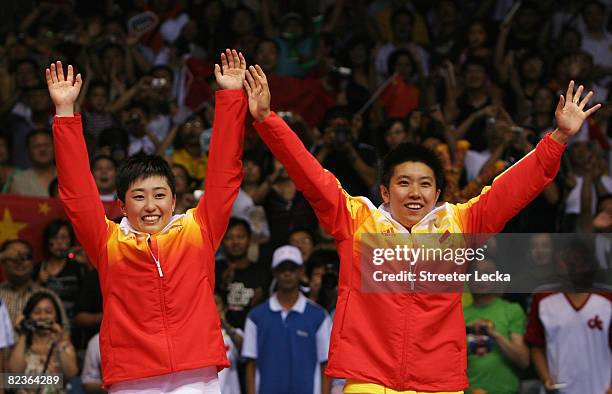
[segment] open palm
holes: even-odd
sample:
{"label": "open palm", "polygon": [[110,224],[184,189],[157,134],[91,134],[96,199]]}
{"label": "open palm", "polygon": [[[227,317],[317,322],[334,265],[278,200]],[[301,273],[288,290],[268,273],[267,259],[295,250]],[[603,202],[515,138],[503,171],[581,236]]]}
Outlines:
{"label": "open palm", "polygon": [[222,89],[242,89],[245,76],[246,62],[241,52],[240,54],[235,50],[226,49],[226,53],[221,53],[221,67],[216,63],[214,72],[217,82]]}
{"label": "open palm", "polygon": [[56,107],[72,107],[76,101],[82,85],[81,75],[77,74],[75,78],[73,68],[71,65],[68,66],[66,78],[64,77],[64,73],[62,65],[60,61],[55,62],[57,63],[52,63],[49,68],[46,69],[46,78],[49,92],[52,100]]}
{"label": "open palm", "polygon": [[594,94],[591,90],[580,102],[580,97],[583,91],[583,86],[580,85],[574,95],[574,81],[571,81],[568,86],[566,96],[561,95],[555,112],[555,116],[558,129],[563,132],[566,136],[571,137],[575,135],[580,129],[584,120],[600,108],[602,104],[598,104],[585,111],[583,110]]}
{"label": "open palm", "polygon": [[271,98],[266,76],[260,66],[256,65],[255,67],[250,66],[246,74],[246,79],[244,82],[244,86],[247,93],[250,112],[254,119],[260,122],[266,118],[270,112],[270,104]]}

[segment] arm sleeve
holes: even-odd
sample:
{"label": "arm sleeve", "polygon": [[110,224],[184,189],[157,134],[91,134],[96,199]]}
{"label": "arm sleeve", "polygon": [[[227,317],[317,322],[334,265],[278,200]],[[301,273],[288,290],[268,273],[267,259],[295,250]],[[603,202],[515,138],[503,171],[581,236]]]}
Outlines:
{"label": "arm sleeve", "polygon": [[325,318],[318,329],[316,334],[317,352],[318,362],[321,363],[328,361],[328,356],[330,340],[331,335],[332,323],[330,316],[326,314]]}
{"label": "arm sleeve", "polygon": [[539,308],[542,298],[541,294],[536,294],[533,299],[529,316],[527,327],[524,338],[526,343],[532,346],[545,347],[546,342],[545,337],[545,333],[543,325],[539,316]]}
{"label": "arm sleeve", "polygon": [[242,357],[244,358],[257,359],[258,354],[257,347],[257,327],[255,323],[248,317],[245,324],[244,335],[242,347]]}
{"label": "arm sleeve", "polygon": [[245,94],[242,90],[221,90],[216,93],[215,113],[205,180],[205,191],[204,195],[196,207],[195,214],[199,223],[207,228],[214,251],[218,248],[227,227],[232,207],[239,190],[243,175],[242,161],[241,160],[245,130],[245,121],[247,106],[247,100]]}
{"label": "arm sleeve", "polygon": [[514,303],[509,305],[509,333],[515,333],[521,335],[525,335],[526,325],[526,316],[522,308],[517,304]]}
{"label": "arm sleeve", "polygon": [[87,348],[82,372],[81,379],[83,383],[102,383],[102,378],[101,373],[99,341],[99,335],[95,335],[89,342]]}
{"label": "arm sleeve", "polygon": [[13,328],[9,314],[5,304],[0,299],[0,349],[6,348],[12,346],[14,343]]}
{"label": "arm sleeve", "polygon": [[359,210],[365,207],[358,199],[349,196],[343,189],[333,174],[323,168],[316,158],[310,154],[297,136],[282,119],[273,112],[262,122],[255,122],[254,126],[260,136],[274,155],[284,166],[296,186],[304,195],[314,210],[319,220],[327,232],[338,240],[349,238],[354,231]]}
{"label": "arm sleeve", "polygon": [[81,116],[78,114],[72,117],[55,117],[53,125],[54,145],[56,161],[59,195],[67,215],[72,223],[77,237],[87,253],[92,264],[98,269],[99,262],[99,252],[105,245],[108,235],[108,227],[105,217],[105,211],[92,175],[90,171],[89,160],[82,129]]}
{"label": "arm sleeve", "polygon": [[565,146],[553,140],[549,134],[539,142],[536,148],[493,180],[492,185],[484,188],[479,196],[473,198],[466,203],[457,205],[460,215],[464,232],[469,233],[481,233],[494,234],[502,230],[506,223],[543,191],[548,184],[553,181],[560,167],[560,162]]}

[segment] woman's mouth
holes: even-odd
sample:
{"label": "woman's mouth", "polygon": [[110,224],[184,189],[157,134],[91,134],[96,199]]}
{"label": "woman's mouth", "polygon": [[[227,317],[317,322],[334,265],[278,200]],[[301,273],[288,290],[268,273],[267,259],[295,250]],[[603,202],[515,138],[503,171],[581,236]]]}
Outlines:
{"label": "woman's mouth", "polygon": [[157,223],[161,217],[160,215],[144,215],[146,216],[142,216],[141,218],[144,223],[148,225],[152,225]]}
{"label": "woman's mouth", "polygon": [[408,203],[403,206],[412,211],[417,211],[423,208],[424,206],[423,204],[419,203]]}

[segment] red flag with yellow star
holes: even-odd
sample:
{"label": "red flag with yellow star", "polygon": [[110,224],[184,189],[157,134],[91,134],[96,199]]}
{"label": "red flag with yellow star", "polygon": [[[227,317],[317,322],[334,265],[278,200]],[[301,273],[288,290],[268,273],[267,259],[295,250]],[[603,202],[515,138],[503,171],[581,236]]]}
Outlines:
{"label": "red flag with yellow star", "polygon": [[4,194],[0,194],[0,244],[5,241],[11,239],[20,239],[28,241],[34,247],[34,256],[35,262],[40,261],[43,257],[42,237],[45,226],[52,220],[58,218],[67,218],[64,212],[63,207],[59,199],[43,198]]}
{"label": "red flag with yellow star", "polygon": [[[37,262],[44,258],[43,245],[42,245],[44,229],[51,220],[58,218],[68,219],[67,218],[60,200],[56,198],[44,198],[5,194],[0,194],[0,245],[5,241],[11,239],[20,239],[28,241],[33,247],[34,251],[34,261]],[[107,217],[112,220],[122,217],[119,201],[115,201],[103,202]],[[2,276],[0,272],[0,280]]]}

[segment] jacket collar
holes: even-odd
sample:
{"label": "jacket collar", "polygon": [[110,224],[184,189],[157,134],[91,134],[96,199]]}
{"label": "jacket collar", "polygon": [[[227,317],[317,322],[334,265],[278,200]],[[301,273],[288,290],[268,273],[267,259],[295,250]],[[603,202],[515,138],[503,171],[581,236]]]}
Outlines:
{"label": "jacket collar", "polygon": [[[152,234],[142,232],[137,230],[132,226],[127,217],[123,217],[119,225],[120,228],[125,237],[131,234],[147,236]],[[160,231],[155,234],[162,234],[168,231],[172,227],[179,224],[177,221],[187,214],[180,214],[178,215],[173,215],[171,219],[167,225]]]}
{"label": "jacket collar", "polygon": [[[410,231],[403,225],[399,222],[393,218],[391,213],[390,208],[387,203],[382,203],[378,208],[382,215],[393,224],[398,229],[400,233],[410,233]],[[429,212],[417,223],[413,227],[413,229],[418,228],[425,226],[430,222],[436,220],[437,213],[447,208],[448,203],[445,203]]]}

